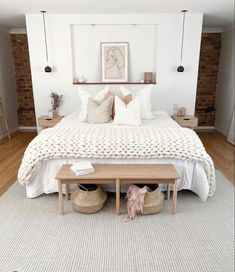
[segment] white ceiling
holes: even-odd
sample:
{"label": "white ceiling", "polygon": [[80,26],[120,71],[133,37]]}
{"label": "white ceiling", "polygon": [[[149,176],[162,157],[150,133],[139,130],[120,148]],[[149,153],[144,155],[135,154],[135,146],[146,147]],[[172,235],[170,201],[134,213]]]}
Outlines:
{"label": "white ceiling", "polygon": [[204,18],[203,27],[210,28],[222,28],[233,23],[234,17],[234,0],[0,0],[0,26],[15,28],[20,28],[25,27],[25,23],[24,14],[29,13],[37,13],[41,10],[45,10],[49,13],[175,13],[179,12],[183,9],[187,9],[189,12],[196,13],[204,13]]}

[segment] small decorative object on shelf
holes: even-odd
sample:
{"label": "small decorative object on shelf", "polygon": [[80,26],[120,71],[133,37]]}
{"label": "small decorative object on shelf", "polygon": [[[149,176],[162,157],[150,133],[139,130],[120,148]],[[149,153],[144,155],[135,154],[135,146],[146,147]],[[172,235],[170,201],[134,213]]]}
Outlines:
{"label": "small decorative object on shelf", "polygon": [[77,81],[79,82],[77,83],[85,83],[86,82],[86,78],[84,76],[80,76]]}
{"label": "small decorative object on shelf", "polygon": [[48,118],[51,119],[55,116],[55,111],[60,105],[61,104],[63,95],[59,95],[55,92],[51,92],[50,96],[51,98],[51,103],[52,107],[48,112]]}
{"label": "small decorative object on shelf", "polygon": [[147,83],[151,84],[153,81],[153,73],[151,72],[145,72],[144,75],[144,82]]}
{"label": "small decorative object on shelf", "polygon": [[73,84],[78,84],[79,83],[77,78],[73,78]]}

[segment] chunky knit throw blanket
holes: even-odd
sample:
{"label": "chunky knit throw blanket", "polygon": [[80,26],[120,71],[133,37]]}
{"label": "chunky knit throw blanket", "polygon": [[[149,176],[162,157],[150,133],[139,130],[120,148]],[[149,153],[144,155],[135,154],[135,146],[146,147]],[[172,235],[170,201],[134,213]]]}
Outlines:
{"label": "chunky knit throw blanket", "polygon": [[213,162],[205,150],[203,145],[194,131],[186,128],[164,128],[142,127],[91,127],[69,128],[57,126],[56,127],[47,129],[43,131],[30,143],[25,152],[18,174],[18,179],[21,184],[26,184],[30,182],[32,178],[37,166],[40,161],[63,158],[83,158],[106,159],[139,159],[170,158],[200,162],[204,168],[206,173],[209,185],[209,196],[212,196],[215,190],[215,174]]}

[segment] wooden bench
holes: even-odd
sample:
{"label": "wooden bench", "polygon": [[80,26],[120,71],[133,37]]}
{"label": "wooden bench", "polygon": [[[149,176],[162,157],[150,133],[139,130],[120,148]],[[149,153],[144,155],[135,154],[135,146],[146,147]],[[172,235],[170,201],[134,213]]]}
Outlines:
{"label": "wooden bench", "polygon": [[98,164],[93,166],[95,171],[92,173],[86,175],[78,176],[70,169],[70,165],[63,165],[59,171],[56,177],[58,181],[59,199],[59,209],[61,214],[63,214],[64,210],[62,188],[62,184],[65,184],[66,192],[66,199],[69,199],[69,190],[68,188],[69,184],[116,184],[116,215],[120,214],[120,190],[121,184],[138,184],[142,183],[147,184],[167,184],[167,199],[171,198],[170,197],[170,184],[174,185],[173,189],[172,212],[174,214],[176,213],[177,195],[177,180],[181,178],[178,173],[175,169],[173,165],[169,164],[125,164]]}

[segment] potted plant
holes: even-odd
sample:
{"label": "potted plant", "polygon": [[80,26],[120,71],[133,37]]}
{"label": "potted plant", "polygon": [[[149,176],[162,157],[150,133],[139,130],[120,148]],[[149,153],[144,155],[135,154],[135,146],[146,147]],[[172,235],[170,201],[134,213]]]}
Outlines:
{"label": "potted plant", "polygon": [[55,112],[56,110],[60,105],[61,104],[63,95],[59,95],[55,92],[51,92],[50,96],[51,100],[51,104],[52,106],[48,113],[48,117],[51,119],[56,115]]}

